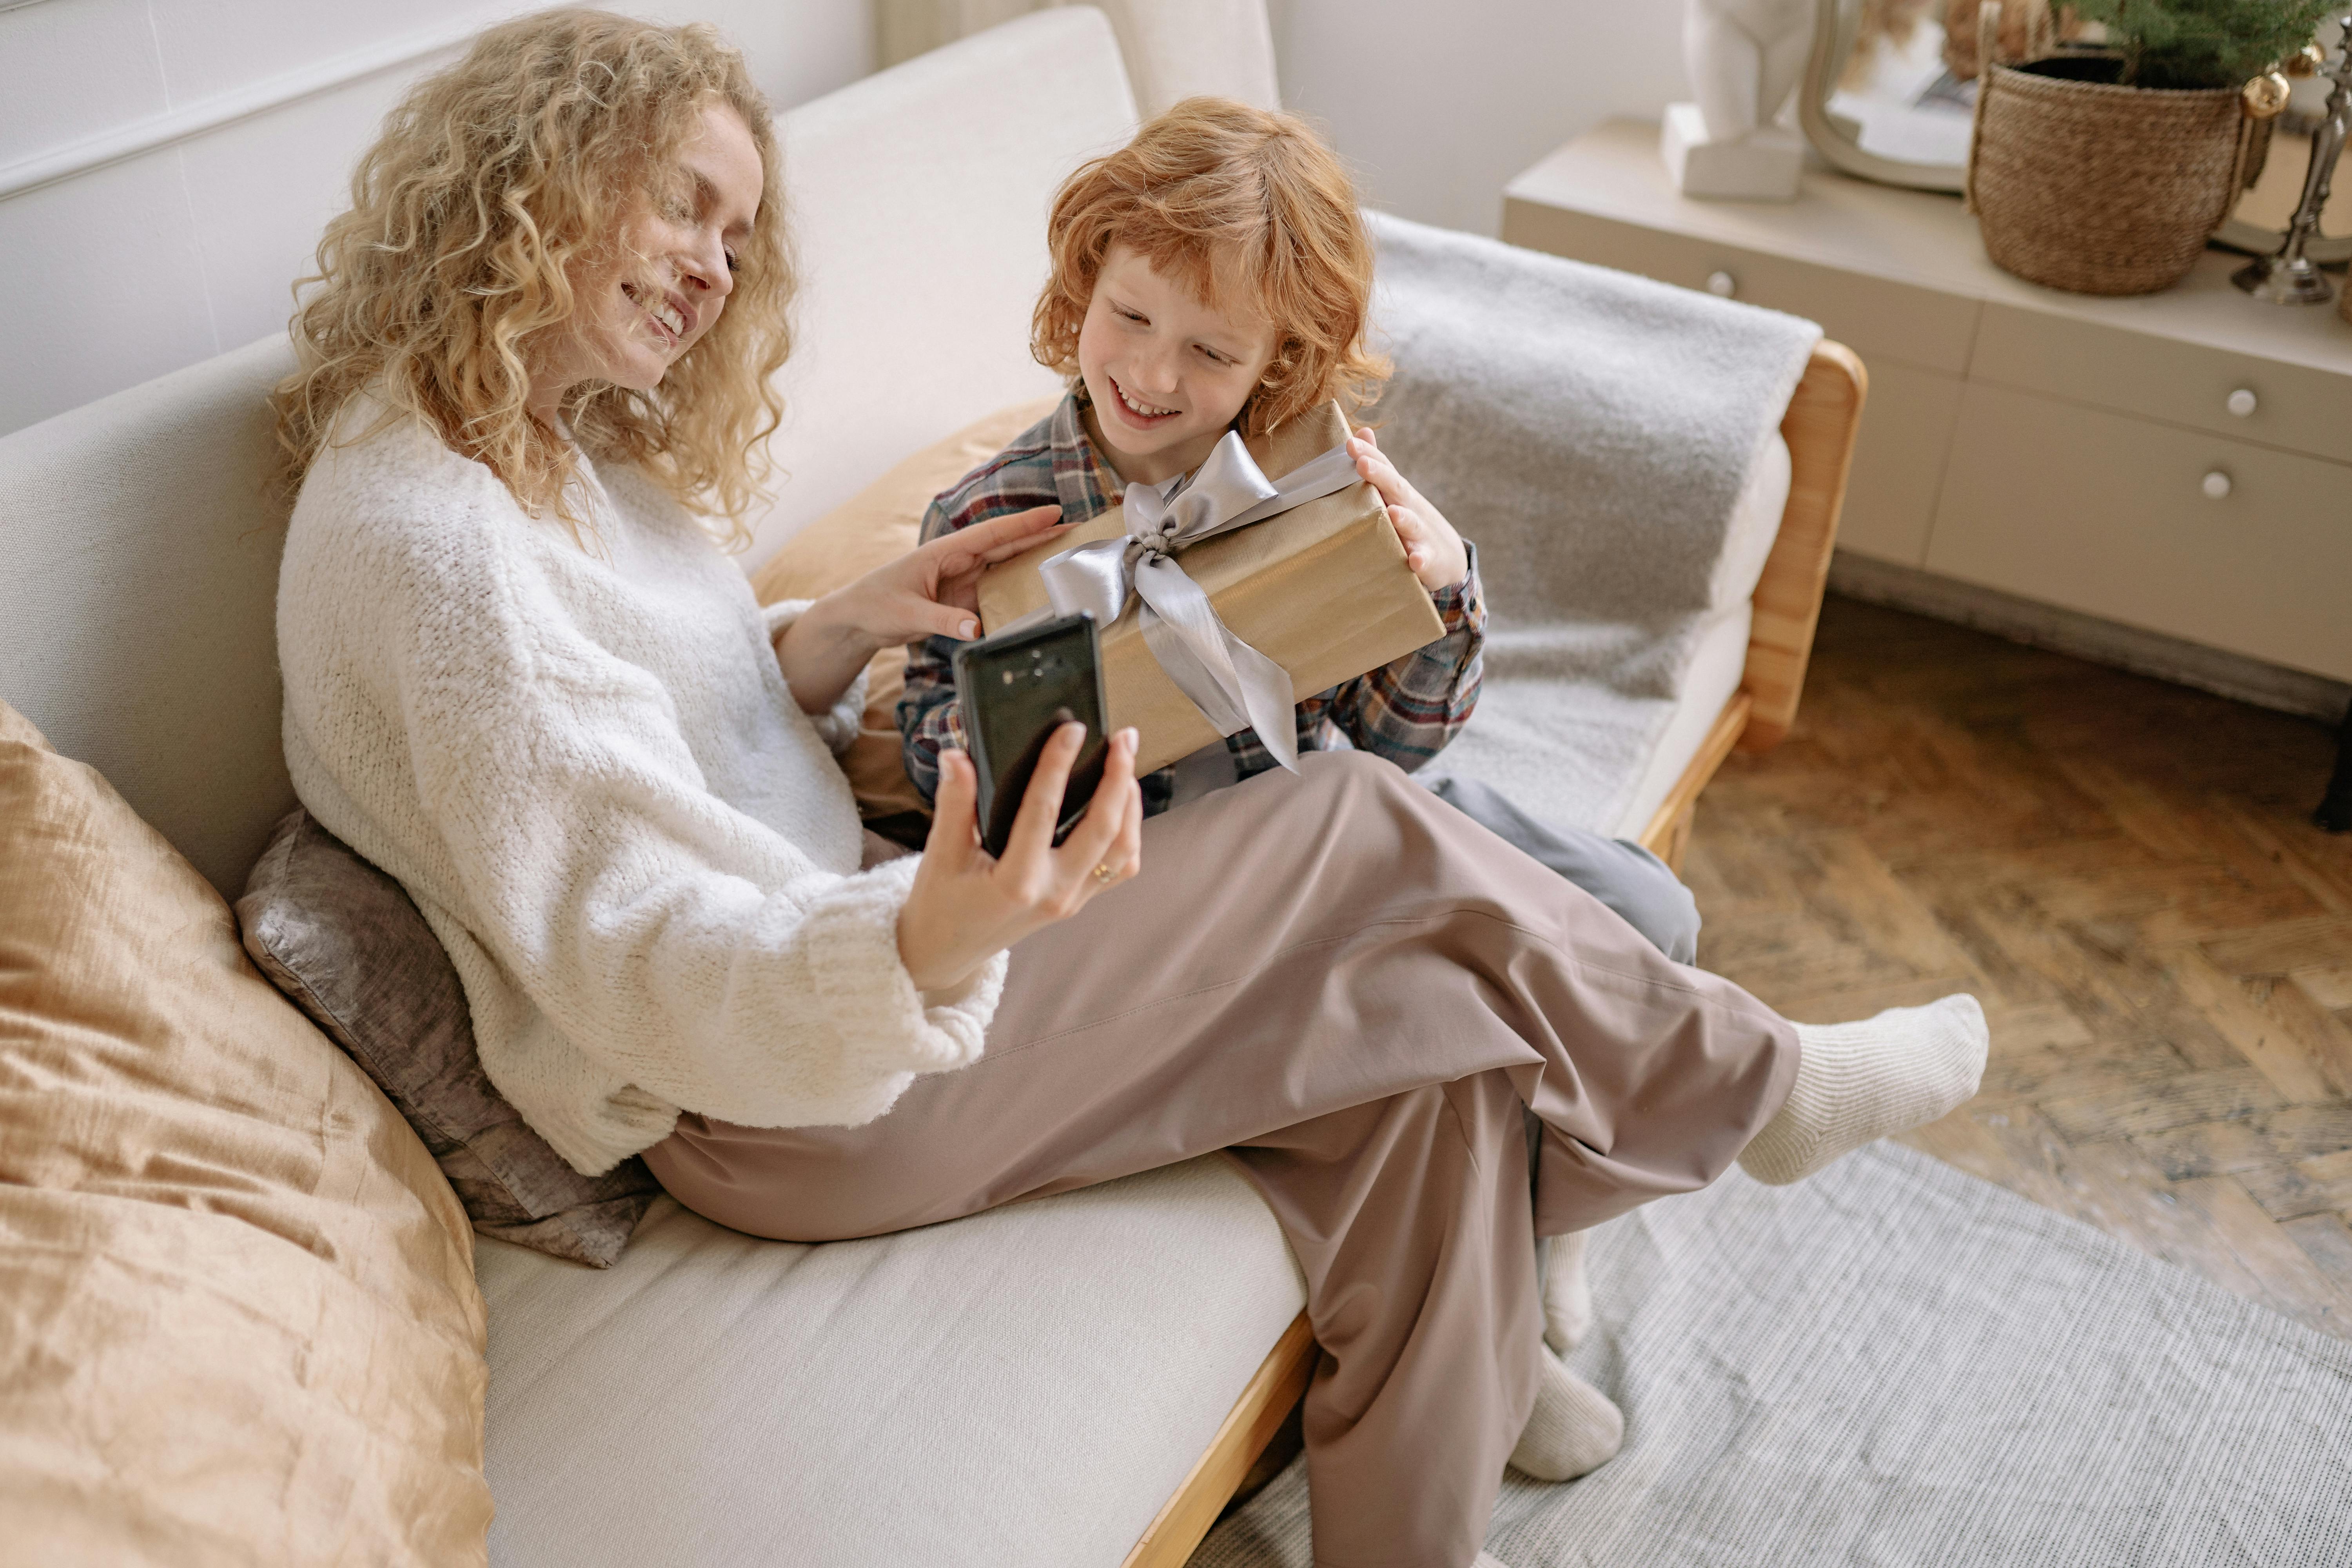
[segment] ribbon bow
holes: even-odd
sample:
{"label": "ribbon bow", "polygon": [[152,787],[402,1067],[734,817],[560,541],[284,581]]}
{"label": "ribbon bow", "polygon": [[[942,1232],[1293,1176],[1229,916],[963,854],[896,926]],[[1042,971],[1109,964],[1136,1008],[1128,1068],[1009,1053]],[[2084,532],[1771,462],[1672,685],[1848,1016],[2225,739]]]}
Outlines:
{"label": "ribbon bow", "polygon": [[1251,727],[1283,767],[1297,771],[1295,700],[1288,673],[1225,627],[1205,592],[1183,569],[1178,554],[1192,543],[1255,523],[1346,488],[1359,477],[1344,444],[1328,450],[1275,484],[1263,474],[1237,434],[1228,431],[1195,472],[1161,485],[1129,485],[1123,499],[1127,535],[1072,548],[1046,559],[1038,568],[1055,615],[1088,612],[1106,626],[1122,612],[1130,591],[1140,598],[1138,623],[1148,647],[1165,672],[1223,736]]}

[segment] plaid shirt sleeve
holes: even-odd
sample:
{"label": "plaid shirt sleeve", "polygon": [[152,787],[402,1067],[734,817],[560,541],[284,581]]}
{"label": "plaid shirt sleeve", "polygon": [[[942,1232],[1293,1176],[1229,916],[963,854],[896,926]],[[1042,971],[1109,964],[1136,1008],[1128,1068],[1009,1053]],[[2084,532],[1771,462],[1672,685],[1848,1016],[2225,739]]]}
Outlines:
{"label": "plaid shirt sleeve", "polygon": [[[908,646],[904,692],[894,712],[902,736],[902,758],[909,779],[927,803],[934,801],[939,779],[939,755],[943,748],[969,750],[957,701],[952,663],[957,639],[936,637]],[[984,470],[933,500],[924,516],[919,537],[924,543],[982,521],[1058,501],[1049,465],[1017,458]]]}
{"label": "plaid shirt sleeve", "polygon": [[1341,731],[1357,749],[1373,752],[1411,773],[1440,752],[1469,720],[1475,706],[1483,678],[1481,656],[1486,613],[1474,545],[1470,545],[1468,571],[1461,584],[1432,594],[1446,634],[1432,644],[1344,684],[1328,694],[1325,716]]}

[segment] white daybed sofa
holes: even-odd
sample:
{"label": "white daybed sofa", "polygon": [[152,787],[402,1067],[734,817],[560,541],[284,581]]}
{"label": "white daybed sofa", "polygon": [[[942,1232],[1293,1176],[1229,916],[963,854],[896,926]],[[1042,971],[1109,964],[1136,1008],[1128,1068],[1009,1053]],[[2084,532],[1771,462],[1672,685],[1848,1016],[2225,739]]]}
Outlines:
{"label": "white daybed sofa", "polygon": [[[497,1508],[489,1554],[499,1564],[784,1563],[1072,1568],[1182,1561],[1302,1387],[1311,1354],[1298,1272],[1271,1216],[1236,1173],[1214,1158],[925,1231],[815,1248],[750,1240],[658,1201],[618,1266],[602,1273],[486,1238],[475,1249],[489,1323],[486,1471]],[[273,338],[0,439],[0,690],[68,754],[94,765],[229,899],[292,797],[281,762],[271,619],[280,520],[261,496],[271,441],[261,397],[290,359]],[[747,565],[908,453],[998,408],[1055,389],[1024,353],[1049,193],[1071,166],[1125,140],[1136,115],[1113,35],[1096,11],[1046,11],[873,77],[787,116],[785,180],[805,282],[778,458],[790,478]],[[1787,424],[1795,478],[1743,644],[1649,759],[1636,821],[1599,825],[1677,855],[1696,791],[1735,741],[1770,744],[1794,711],[1860,395],[1858,365],[1833,344],[1818,354]]]}

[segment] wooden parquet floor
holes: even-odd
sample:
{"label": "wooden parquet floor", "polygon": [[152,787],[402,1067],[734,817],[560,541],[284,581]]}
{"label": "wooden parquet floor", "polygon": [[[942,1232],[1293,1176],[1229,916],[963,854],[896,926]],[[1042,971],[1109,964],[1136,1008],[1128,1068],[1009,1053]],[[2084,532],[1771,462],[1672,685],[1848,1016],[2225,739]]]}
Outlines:
{"label": "wooden parquet floor", "polygon": [[1986,1005],[1993,1050],[1980,1095],[1907,1142],[2319,1329],[2352,1339],[2352,834],[2330,837],[2308,825],[2334,754],[2326,727],[1885,608],[1833,598],[1826,605],[1798,726],[1779,751],[1761,758],[1735,754],[1703,796],[1684,871],[1704,914],[1700,960],[1795,1018],[1830,1023],[1968,989]]}

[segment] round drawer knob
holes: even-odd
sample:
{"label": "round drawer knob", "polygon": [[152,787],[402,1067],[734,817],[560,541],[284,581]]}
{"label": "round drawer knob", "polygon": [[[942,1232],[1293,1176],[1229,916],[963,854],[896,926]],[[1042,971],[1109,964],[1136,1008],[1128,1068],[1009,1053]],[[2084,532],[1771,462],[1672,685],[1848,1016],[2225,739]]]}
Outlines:
{"label": "round drawer knob", "polygon": [[2208,498],[2217,501],[2229,498],[2232,492],[2233,483],[2231,477],[2225,471],[2216,469],[2206,474],[2201,482],[2202,493]]}
{"label": "round drawer knob", "polygon": [[2255,392],[2249,388],[2241,387],[2231,392],[2226,401],[2227,411],[2232,416],[2242,418],[2252,416],[2258,409],[2259,400]]}
{"label": "round drawer knob", "polygon": [[1730,272],[1719,269],[1710,273],[1706,280],[1706,290],[1717,298],[1730,299],[1736,296],[1738,289],[1738,280]]}

